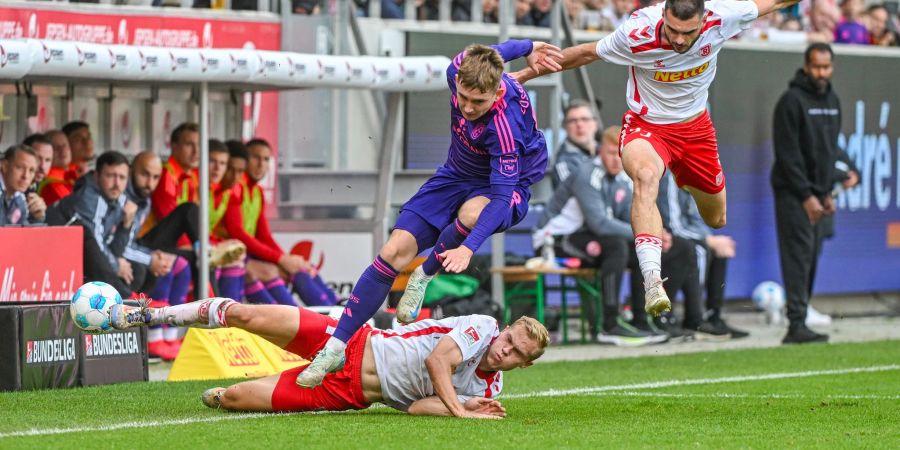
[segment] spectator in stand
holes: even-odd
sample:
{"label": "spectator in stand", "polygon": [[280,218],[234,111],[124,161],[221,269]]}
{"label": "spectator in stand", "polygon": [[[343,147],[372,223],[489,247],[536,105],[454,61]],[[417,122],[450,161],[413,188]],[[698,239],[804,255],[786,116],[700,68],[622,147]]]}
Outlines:
{"label": "spectator in stand", "polygon": [[566,134],[566,139],[557,150],[551,174],[551,182],[554,189],[558,188],[561,183],[571,174],[577,172],[579,166],[591,160],[595,155],[598,144],[594,137],[598,131],[598,121],[590,104],[584,99],[573,99],[565,109],[564,114],[564,127]]}
{"label": "spectator in stand", "polygon": [[[284,252],[273,239],[265,214],[264,194],[259,183],[267,174],[272,152],[270,145],[262,139],[253,139],[246,144],[248,159],[245,179],[240,181],[240,195],[232,198],[228,205],[224,220],[226,237],[238,239],[245,244],[250,258],[246,265],[248,284],[244,291],[249,301],[257,303],[297,304],[281,277],[281,272],[286,273],[291,279],[294,289],[306,305],[334,305],[338,300],[336,294],[325,285],[312,265],[302,257]],[[232,158],[241,153],[239,147],[232,143]],[[223,282],[236,284],[237,280],[228,280],[223,271]],[[238,163],[230,165],[235,167]]]}
{"label": "spectator in stand", "polygon": [[531,11],[532,19],[533,24],[536,26],[549,28],[551,25],[551,12],[553,5],[553,0],[535,0],[534,5]]}
{"label": "spectator in stand", "polygon": [[515,21],[516,25],[522,25],[531,26],[535,25],[533,17],[531,13],[534,0],[515,0]]}
{"label": "spectator in stand", "polygon": [[131,265],[123,256],[137,209],[133,203],[126,208],[127,197],[125,193],[129,177],[129,165],[125,156],[115,151],[107,151],[97,159],[97,170],[79,179],[72,194],[54,204],[48,211],[48,223],[52,225],[66,225],[75,220],[84,228],[84,275],[86,280],[95,280],[107,282],[117,289],[123,297],[131,297],[132,291],[133,272]]}
{"label": "spectator in stand", "polygon": [[482,0],[483,22],[485,23],[498,23],[499,4],[498,0]]}
{"label": "spectator in stand", "polygon": [[888,9],[884,4],[876,4],[869,7],[866,14],[866,22],[871,38],[871,44],[881,46],[900,46],[900,37],[894,28]]}
{"label": "spectator in stand", "polygon": [[824,42],[829,43],[834,40],[836,24],[840,18],[840,13],[834,6],[823,0],[812,1],[809,11],[809,21],[810,29],[808,33],[808,42]]}
{"label": "spectator in stand", "polygon": [[[600,272],[603,316],[602,331],[599,336],[592,303],[588,313],[591,336],[596,336],[599,342],[623,346],[637,346],[665,341],[668,337],[638,330],[619,319],[619,295],[623,273],[628,263],[630,243],[633,239],[630,221],[632,183],[623,170],[621,160],[618,154],[618,142],[621,126],[612,126],[603,133],[603,142],[598,157],[590,159],[583,163],[556,188],[538,224],[538,228],[533,235],[533,246],[539,253],[547,235],[554,236],[555,253],[560,256],[579,258],[585,266],[595,268]],[[577,209],[579,221],[573,221],[565,211],[568,207]]]}
{"label": "spectator in stand", "polygon": [[38,160],[38,165],[33,182],[29,190],[31,192],[39,192],[40,187],[50,170],[53,158],[53,148],[49,139],[43,134],[38,133],[28,136],[23,142],[23,144],[30,147],[34,150]]}
{"label": "spectator in stand", "polygon": [[24,225],[43,222],[45,218],[46,206],[41,198],[34,193],[26,193],[34,178],[37,167],[37,156],[33,149],[25,145],[13,145],[6,150],[0,163],[0,226],[11,225]]}
{"label": "spectator in stand", "polygon": [[842,19],[836,26],[834,34],[834,43],[841,43],[863,45],[869,45],[872,41],[866,26],[861,22],[865,7],[864,0],[844,0],[841,4]]}
{"label": "spectator in stand", "polygon": [[585,8],[584,3],[580,0],[565,0],[566,11],[573,26],[578,27],[582,27],[583,21],[582,14]]}
{"label": "spectator in stand", "polygon": [[71,161],[69,166],[64,178],[74,186],[75,181],[90,170],[90,166],[95,157],[94,150],[94,144],[88,124],[81,121],[73,121],[66,124],[62,129],[63,133],[66,135],[71,153]]}
{"label": "spectator in stand", "polygon": [[609,24],[609,28],[601,28],[606,31],[611,31],[617,28],[626,20],[634,9],[634,0],[612,0],[602,11],[603,16]]}
{"label": "spectator in stand", "polygon": [[53,148],[53,157],[50,170],[45,178],[46,181],[39,187],[39,194],[48,206],[50,206],[60,199],[67,196],[72,192],[73,184],[72,180],[67,179],[66,172],[70,165],[72,157],[68,139],[63,131],[57,130],[51,130],[45,134],[49,139]]}

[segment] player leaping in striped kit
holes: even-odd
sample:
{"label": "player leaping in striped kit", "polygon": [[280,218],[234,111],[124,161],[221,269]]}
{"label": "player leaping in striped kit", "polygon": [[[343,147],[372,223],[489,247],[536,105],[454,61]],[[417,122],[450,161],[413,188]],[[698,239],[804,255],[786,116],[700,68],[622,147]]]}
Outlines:
{"label": "player leaping in striped kit", "polygon": [[307,368],[297,378],[297,385],[311,388],[321,383],[326,373],[341,369],[344,359],[344,350],[351,336],[381,307],[400,269],[408,265],[417,254],[426,249],[433,248],[423,265],[412,274],[405,293],[398,306],[397,319],[409,324],[417,318],[428,282],[442,267],[449,272],[457,273],[466,269],[473,254],[491,234],[504,231],[523,219],[527,213],[531,186],[545,175],[547,161],[547,147],[542,133],[538,128],[532,104],[525,90],[503,70],[504,62],[526,57],[529,66],[560,70],[552,58],[561,56],[559,49],[546,43],[523,40],[512,40],[493,46],[473,45],[455,57],[446,72],[450,90],[451,142],[447,160],[403,207],[388,241],[357,282],[332,337]]}

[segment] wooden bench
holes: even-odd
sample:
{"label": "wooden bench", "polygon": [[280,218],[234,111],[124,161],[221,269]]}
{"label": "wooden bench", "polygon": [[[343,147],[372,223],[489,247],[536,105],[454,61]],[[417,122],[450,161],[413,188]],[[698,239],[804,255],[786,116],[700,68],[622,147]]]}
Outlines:
{"label": "wooden bench", "polygon": [[509,266],[505,267],[492,268],[490,272],[500,274],[504,282],[504,321],[509,324],[512,304],[534,303],[536,307],[536,319],[545,324],[545,292],[556,287],[548,287],[545,281],[545,275],[558,275],[560,279],[559,289],[562,297],[561,308],[562,334],[564,344],[568,343],[568,319],[567,292],[569,288],[566,284],[567,278],[573,278],[576,283],[575,288],[582,294],[581,303],[581,343],[586,342],[587,331],[585,305],[589,301],[596,302],[594,310],[598,322],[601,309],[600,293],[597,283],[597,272],[593,269],[580,268],[576,269],[568,268],[537,268],[531,269],[524,266]]}

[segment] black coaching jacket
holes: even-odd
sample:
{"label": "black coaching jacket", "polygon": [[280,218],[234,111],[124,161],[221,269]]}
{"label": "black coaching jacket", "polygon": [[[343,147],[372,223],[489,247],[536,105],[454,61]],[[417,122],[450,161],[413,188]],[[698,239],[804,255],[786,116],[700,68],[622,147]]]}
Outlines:
{"label": "black coaching jacket", "polygon": [[822,198],[831,191],[835,175],[835,164],[839,159],[849,163],[849,157],[836,146],[841,125],[841,112],[840,103],[830,83],[824,93],[818,91],[813,81],[800,68],[789,84],[789,88],[780,98],[774,111],[773,135],[775,159],[771,174],[771,182],[774,190],[786,190],[794,194],[802,201],[812,195]]}

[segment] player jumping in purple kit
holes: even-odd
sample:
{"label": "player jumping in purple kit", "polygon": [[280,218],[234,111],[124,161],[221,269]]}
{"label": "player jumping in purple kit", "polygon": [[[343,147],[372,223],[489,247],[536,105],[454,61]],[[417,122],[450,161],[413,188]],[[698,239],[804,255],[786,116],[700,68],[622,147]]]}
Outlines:
{"label": "player jumping in purple kit", "polygon": [[301,387],[314,387],[321,383],[326,373],[337,371],[343,366],[346,343],[353,335],[381,306],[398,274],[422,250],[434,247],[425,262],[413,273],[398,307],[397,319],[405,323],[413,322],[419,313],[427,284],[442,266],[448,272],[458,273],[466,269],[473,254],[491,234],[504,231],[522,220],[526,214],[531,193],[528,187],[544,177],[547,163],[547,148],[528,95],[520,84],[502,70],[505,62],[527,56],[528,66],[536,70],[541,66],[554,71],[562,69],[553,58],[561,58],[560,49],[545,43],[526,40],[511,40],[494,46],[473,45],[455,57],[447,70],[447,80],[451,93],[451,143],[447,160],[403,207],[387,242],[356,284],[345,309],[331,338],[306,369],[298,375],[296,382]]}

